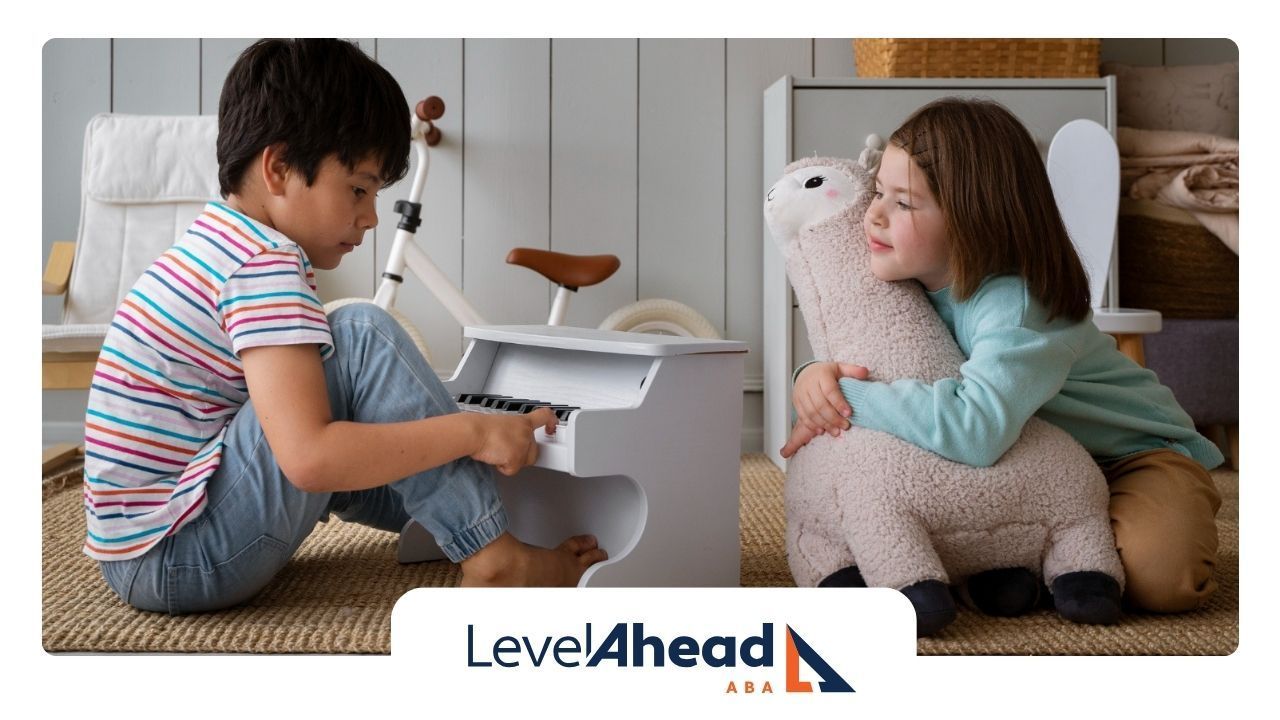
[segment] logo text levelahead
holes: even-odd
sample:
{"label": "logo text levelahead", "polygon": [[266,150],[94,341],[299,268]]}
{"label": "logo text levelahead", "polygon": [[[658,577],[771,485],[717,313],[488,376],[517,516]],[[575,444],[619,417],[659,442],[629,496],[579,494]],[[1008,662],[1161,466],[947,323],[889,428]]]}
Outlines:
{"label": "logo text levelahead", "polygon": [[643,623],[617,623],[602,638],[598,647],[593,644],[594,627],[589,621],[585,626],[582,638],[568,635],[557,638],[549,636],[533,639],[528,636],[503,636],[494,641],[490,652],[477,658],[473,625],[469,624],[467,631],[467,667],[493,667],[515,668],[527,663],[537,668],[551,662],[566,668],[595,667],[605,664],[620,667],[664,667],[667,662],[678,667],[695,667],[701,662],[709,667],[735,667],[739,664],[750,667],[773,667],[773,623],[763,623],[761,634],[748,636],[739,643],[737,636],[713,636],[701,642],[690,636],[677,636],[668,643],[659,637],[645,634]]}
{"label": "logo text levelahead", "polygon": [[[551,663],[567,668],[596,667],[605,664],[618,667],[665,667],[668,662],[675,667],[690,668],[702,663],[713,668],[737,667],[770,668],[774,666],[774,623],[762,623],[760,633],[740,640],[735,635],[715,635],[701,642],[688,635],[677,636],[668,642],[658,636],[645,634],[644,623],[616,623],[602,638],[598,648],[593,643],[594,624],[586,622],[582,636],[540,637],[505,635],[494,641],[486,654],[477,657],[474,625],[467,625],[467,667],[490,667],[517,668],[527,663],[536,668]],[[819,692],[855,692],[842,676],[788,625],[785,638],[786,690],[790,692],[813,693],[812,683],[799,679],[801,661],[819,675]],[[737,692],[731,680],[728,691]],[[769,682],[762,686],[771,693]]]}

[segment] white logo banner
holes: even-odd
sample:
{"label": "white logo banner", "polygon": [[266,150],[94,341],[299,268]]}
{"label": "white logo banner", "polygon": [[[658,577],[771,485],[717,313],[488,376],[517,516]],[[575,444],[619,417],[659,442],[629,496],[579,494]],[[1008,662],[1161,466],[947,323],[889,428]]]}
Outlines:
{"label": "white logo banner", "polygon": [[392,615],[392,655],[399,672],[408,668],[426,690],[437,688],[468,697],[485,697],[485,713],[501,709],[520,710],[532,701],[563,699],[604,710],[623,705],[747,712],[812,707],[863,709],[898,707],[910,693],[908,665],[915,656],[915,618],[910,604],[902,594],[888,589],[612,589],[441,589],[414,589],[399,600]]}

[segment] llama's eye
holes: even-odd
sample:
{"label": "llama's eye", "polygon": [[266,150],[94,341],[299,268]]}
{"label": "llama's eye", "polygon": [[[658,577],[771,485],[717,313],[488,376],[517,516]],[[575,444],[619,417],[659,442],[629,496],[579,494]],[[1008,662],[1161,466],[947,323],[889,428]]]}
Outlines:
{"label": "llama's eye", "polygon": [[807,189],[811,189],[819,187],[825,182],[825,177],[821,176],[816,176],[806,180],[804,187]]}

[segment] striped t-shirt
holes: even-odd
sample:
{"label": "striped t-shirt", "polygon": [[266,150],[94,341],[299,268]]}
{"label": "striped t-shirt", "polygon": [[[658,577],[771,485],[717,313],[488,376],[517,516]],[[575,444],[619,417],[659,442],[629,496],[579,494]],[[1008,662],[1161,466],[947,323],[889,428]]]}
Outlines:
{"label": "striped t-shirt", "polygon": [[249,398],[239,353],[247,347],[317,343],[323,360],[333,352],[332,338],[322,303],[317,298],[311,265],[302,249],[282,234],[218,203],[209,203],[183,236],[144,272],[115,313],[97,361],[86,414],[84,502],[87,526],[85,553],[98,560],[121,560],[138,556],[200,515],[205,506],[206,482],[219,465],[226,425]]}

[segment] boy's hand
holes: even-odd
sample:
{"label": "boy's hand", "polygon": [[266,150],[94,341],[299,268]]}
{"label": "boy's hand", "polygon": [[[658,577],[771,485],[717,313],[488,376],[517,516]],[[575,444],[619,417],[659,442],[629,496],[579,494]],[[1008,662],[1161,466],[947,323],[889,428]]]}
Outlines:
{"label": "boy's hand", "polygon": [[840,390],[838,382],[841,377],[848,377],[865,380],[870,375],[867,368],[849,363],[821,362],[806,366],[796,380],[793,390],[793,403],[797,413],[797,424],[804,424],[812,435],[827,433],[837,436],[851,425],[847,419],[853,412]]}
{"label": "boy's hand", "polygon": [[522,415],[476,415],[480,428],[480,440],[478,450],[469,456],[474,459],[496,467],[505,476],[512,476],[522,468],[535,462],[538,456],[538,450],[533,433],[538,427],[543,427],[547,434],[554,434],[558,422],[554,413],[546,408],[539,408],[533,412]]}
{"label": "boy's hand", "polygon": [[780,452],[783,459],[789,459],[797,450],[810,442],[818,434],[813,432],[810,428],[803,423],[797,422],[793,428],[789,439]]}

